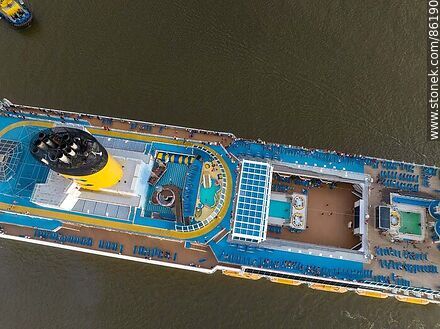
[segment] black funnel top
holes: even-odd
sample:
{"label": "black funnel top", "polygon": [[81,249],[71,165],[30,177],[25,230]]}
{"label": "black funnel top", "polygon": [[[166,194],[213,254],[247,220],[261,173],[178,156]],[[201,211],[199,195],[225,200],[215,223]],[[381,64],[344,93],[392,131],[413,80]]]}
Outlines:
{"label": "black funnel top", "polygon": [[37,160],[46,163],[50,168],[58,173],[75,176],[84,176],[96,173],[102,169],[106,164],[108,160],[108,154],[104,147],[89,133],[79,129],[63,127],[57,127],[43,130],[36,134],[31,141],[30,147],[30,151]]}

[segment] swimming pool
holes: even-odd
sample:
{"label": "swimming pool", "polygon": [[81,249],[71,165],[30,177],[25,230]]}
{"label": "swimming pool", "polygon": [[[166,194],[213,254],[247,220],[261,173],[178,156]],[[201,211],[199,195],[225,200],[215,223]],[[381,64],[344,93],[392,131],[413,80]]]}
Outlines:
{"label": "swimming pool", "polygon": [[284,219],[290,219],[291,215],[291,205],[289,202],[274,200],[270,200],[269,209],[269,217],[281,218]]}
{"label": "swimming pool", "polygon": [[215,204],[215,196],[220,187],[219,185],[215,185],[215,180],[211,178],[211,187],[209,188],[205,188],[202,184],[200,187],[200,202],[204,205],[208,205],[206,206],[213,207]]}
{"label": "swimming pool", "polygon": [[421,226],[421,214],[416,212],[399,211],[401,220],[401,223],[399,231],[400,233],[417,235],[421,235],[422,231]]}

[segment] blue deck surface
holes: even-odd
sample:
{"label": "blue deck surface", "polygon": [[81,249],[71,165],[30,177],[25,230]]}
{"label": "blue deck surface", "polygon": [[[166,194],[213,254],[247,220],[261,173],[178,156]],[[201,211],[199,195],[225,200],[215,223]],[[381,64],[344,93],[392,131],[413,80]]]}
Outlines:
{"label": "blue deck surface", "polygon": [[371,278],[371,272],[364,271],[362,263],[338,259],[333,259],[284,251],[243,246],[229,243],[224,239],[218,243],[211,243],[211,246],[217,258],[221,262],[267,269],[279,270],[294,273],[321,275],[330,276],[341,279],[354,279],[361,280]]}
{"label": "blue deck surface", "polygon": [[141,225],[146,226],[159,228],[163,229],[174,230],[175,224],[175,222],[173,221],[157,219],[153,219],[145,217],[140,216],[140,209],[137,209],[136,214],[135,214],[133,223],[137,225]]}
{"label": "blue deck surface", "polygon": [[57,220],[45,219],[47,218],[31,217],[13,214],[2,213],[0,216],[0,222],[3,223],[13,224],[23,226],[42,229],[48,230],[52,231],[62,226],[61,222]]}
{"label": "blue deck surface", "polygon": [[156,186],[160,185],[164,185],[171,184],[176,186],[182,189],[184,185],[187,171],[188,171],[188,166],[184,164],[172,163],[168,163],[167,165],[167,169],[166,171],[159,181],[157,182]]}
{"label": "blue deck surface", "polygon": [[154,156],[155,151],[169,153],[173,154],[192,155],[193,153],[193,149],[194,148],[177,145],[158,142],[153,142],[150,149],[150,153]]}
{"label": "blue deck surface", "polygon": [[299,164],[329,168],[334,168],[339,170],[343,170],[362,173],[364,172],[364,160],[353,156],[344,156],[333,153],[327,153],[316,150],[307,150],[296,147],[290,147],[282,145],[267,144],[263,144],[251,141],[237,140],[228,147],[228,151],[237,156],[246,156],[280,161],[295,164]]}
{"label": "blue deck surface", "polygon": [[427,199],[417,198],[405,196],[394,196],[392,200],[395,203],[400,203],[404,204],[417,206],[424,207],[428,208],[431,203],[434,200]]}
{"label": "blue deck surface", "polygon": [[[166,172],[156,184],[157,185],[154,186],[148,185],[145,207],[145,216],[150,217],[152,212],[156,212],[160,214],[162,218],[171,219],[175,219],[175,216],[170,208],[157,205],[151,203],[151,199],[153,194],[155,190],[155,186],[158,186],[171,184],[183,189],[185,181],[186,174],[188,170],[188,166],[184,164],[172,163],[168,163]],[[195,190],[193,193],[197,193]]]}
{"label": "blue deck surface", "polygon": [[34,134],[41,130],[41,128],[24,126],[12,130],[6,133],[2,138],[20,142],[21,146],[20,157],[18,165],[16,169],[16,174],[6,182],[0,182],[0,190],[3,194],[16,197],[21,197],[30,198],[34,187],[36,183],[41,183],[45,181],[49,171],[48,167],[35,160],[28,150],[28,147],[30,140]]}
{"label": "blue deck surface", "polygon": [[[12,124],[23,120],[13,117],[1,117],[0,120],[0,129],[2,129]],[[3,136],[2,138],[4,138]]]}
{"label": "blue deck surface", "polygon": [[196,159],[189,167],[185,181],[184,187],[182,193],[182,198],[183,216],[184,218],[193,217],[195,212],[197,197],[200,184],[200,179],[202,171],[202,162]]}

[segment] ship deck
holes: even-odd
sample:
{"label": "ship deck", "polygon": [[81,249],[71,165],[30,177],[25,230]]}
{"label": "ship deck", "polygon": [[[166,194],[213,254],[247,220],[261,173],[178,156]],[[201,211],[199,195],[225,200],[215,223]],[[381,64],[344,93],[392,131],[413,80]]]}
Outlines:
{"label": "ship deck", "polygon": [[[374,220],[369,220],[369,239],[370,247],[374,254],[374,258],[371,263],[365,266],[371,269],[379,276],[383,276],[383,281],[393,283],[391,278],[398,277],[410,281],[412,286],[417,287],[428,287],[435,290],[440,290],[439,273],[426,272],[421,268],[414,273],[399,267],[403,263],[412,266],[440,266],[440,245],[433,240],[433,230],[427,226],[433,223],[433,219],[427,216],[427,221],[421,224],[428,228],[422,242],[402,241],[391,241],[389,237],[382,232],[376,229]],[[380,168],[367,167],[366,170],[374,179],[371,189],[370,200],[372,206],[370,210],[370,218],[375,219],[374,206],[383,204],[389,202],[389,193],[397,190],[391,190],[379,182]],[[411,195],[415,196],[436,199],[440,198],[437,192],[440,187],[440,182],[437,176],[435,179],[431,179],[429,187],[420,186],[420,192]],[[381,249],[393,250],[394,255],[390,254],[386,255],[379,253]],[[411,255],[415,255],[424,254],[426,258],[422,259],[411,259]],[[421,175],[420,168],[415,167],[414,175]],[[392,265],[388,268],[384,265],[389,262],[402,263]],[[398,173],[406,173],[402,170],[397,170]]]}
{"label": "ship deck", "polygon": [[[96,251],[103,251],[124,256],[153,260],[174,264],[193,266],[209,270],[214,268],[217,264],[217,260],[210,248],[203,245],[196,244],[185,247],[185,243],[166,239],[136,234],[131,234],[92,227],[86,227],[81,225],[71,224],[65,224],[56,232],[60,235],[55,239],[38,237],[38,229],[7,224],[2,224],[3,234],[25,237],[31,239],[49,242],[72,247],[79,247],[77,243],[61,241],[61,236],[76,236],[90,238],[94,240],[93,246],[88,246],[88,249]],[[106,247],[105,241],[117,246],[115,250]],[[138,251],[141,246],[146,251]],[[156,253],[150,252],[146,252],[156,249]],[[101,246],[100,241],[104,242]]]}
{"label": "ship deck", "polygon": [[[196,147],[206,149],[222,164],[225,169],[226,188],[224,202],[218,216],[210,223],[200,230],[189,232],[179,232],[174,229],[174,225],[165,221],[153,221],[141,217],[139,209],[133,210],[128,220],[120,220],[108,217],[93,216],[82,214],[68,213],[52,209],[45,209],[37,206],[29,201],[33,188],[36,183],[44,181],[47,173],[43,165],[35,162],[30,155],[25,153],[24,165],[18,175],[3,185],[1,190],[8,190],[8,192],[0,196],[0,209],[19,213],[48,218],[61,219],[74,223],[97,226],[125,231],[185,239],[197,238],[208,233],[215,234],[219,231],[215,229],[230,208],[229,204],[235,178],[235,173],[230,169],[235,167],[228,157],[224,156],[225,152],[221,147],[210,146],[209,144],[203,145],[199,143],[182,139],[163,137],[150,134],[143,134],[98,128],[93,128],[89,126],[88,130],[95,135],[126,141],[141,141],[150,144],[154,144],[154,148],[177,153],[186,152]],[[27,143],[31,135],[43,127],[49,127],[53,125],[52,121],[32,120],[10,120],[2,120],[3,128],[0,132],[0,138],[15,140]],[[16,200],[17,195],[22,198]]]}
{"label": "ship deck", "polygon": [[310,188],[294,184],[289,184],[289,192],[301,193],[306,188],[308,197],[307,229],[297,233],[291,232],[285,226],[280,233],[272,232],[268,232],[268,237],[277,239],[307,243],[339,248],[350,249],[354,247],[360,243],[360,239],[353,234],[353,230],[350,224],[353,220],[353,204],[358,198],[352,194],[352,188],[350,184],[341,183],[336,188],[331,189],[327,186],[323,186],[319,188]]}
{"label": "ship deck", "polygon": [[[173,221],[148,217],[139,209],[132,208],[126,220],[102,215],[63,211],[39,206],[30,202],[35,184],[46,181],[47,172],[42,165],[36,163],[22,146],[13,177],[6,182],[0,182],[0,221],[5,235],[24,237],[34,240],[49,242],[142,259],[198,268],[211,271],[220,265],[232,268],[249,268],[310,276],[334,280],[366,282],[408,291],[414,287],[439,290],[438,273],[432,273],[427,266],[440,266],[440,251],[435,243],[432,226],[435,221],[428,214],[421,216],[423,237],[417,242],[398,242],[377,229],[374,224],[376,206],[390,203],[390,192],[401,193],[433,200],[439,200],[440,182],[438,174],[423,178],[422,167],[415,166],[414,174],[430,182],[421,184],[417,193],[389,188],[389,183],[379,179],[384,166],[389,166],[388,161],[317,150],[238,139],[231,134],[82,114],[31,107],[7,105],[0,118],[0,138],[20,142],[25,146],[31,135],[44,127],[63,124],[85,127],[93,135],[119,142],[143,142],[147,153],[169,152],[187,156],[194,150],[204,152],[224,169],[224,183],[216,215],[208,222],[190,231],[179,230]],[[292,233],[284,229],[279,233],[268,232],[268,238],[302,245],[309,253],[300,252],[300,248],[271,249],[267,244],[248,244],[230,240],[240,168],[242,159],[251,159],[271,164],[275,167],[316,175],[324,172],[328,177],[351,178],[360,181],[371,176],[374,180],[369,189],[368,226],[368,241],[361,247],[366,256],[372,253],[372,259],[357,261],[339,256],[334,258],[323,256],[322,251],[335,255],[342,249],[349,250],[361,242],[349,225],[353,220],[353,205],[359,198],[352,193],[350,184],[341,182],[332,190],[327,186],[312,188],[292,184],[286,188],[291,193],[307,193],[309,205],[306,229],[300,233]],[[80,245],[62,240],[66,236],[86,237],[95,241],[91,246]],[[176,168],[176,176],[166,178],[176,182],[188,173]],[[419,266],[417,273],[411,272],[398,262]],[[411,259],[402,255],[415,255],[415,253],[426,255],[423,259]],[[394,250],[395,255],[384,254],[383,249]],[[397,173],[406,173],[405,169],[397,169]],[[150,207],[150,212],[155,212],[158,208]],[[195,190],[196,201],[201,199]]]}

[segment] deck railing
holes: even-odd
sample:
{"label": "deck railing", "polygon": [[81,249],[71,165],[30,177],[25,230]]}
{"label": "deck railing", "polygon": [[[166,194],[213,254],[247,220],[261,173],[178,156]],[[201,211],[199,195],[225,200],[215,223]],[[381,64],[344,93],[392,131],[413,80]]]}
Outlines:
{"label": "deck railing", "polygon": [[36,110],[41,111],[47,113],[55,114],[59,116],[84,116],[87,118],[100,119],[102,122],[102,119],[113,120],[124,122],[140,124],[146,124],[154,127],[174,129],[182,129],[194,133],[217,134],[221,136],[228,137],[234,139],[236,138],[234,134],[227,132],[222,132],[196,128],[184,127],[176,125],[162,124],[152,122],[135,120],[133,119],[125,119],[117,117],[110,117],[102,115],[97,115],[86,113],[44,108],[45,107],[40,107],[25,105],[21,105],[15,104],[4,97],[0,102],[0,110],[6,111],[10,108],[20,111],[22,109],[29,112],[29,111]]}
{"label": "deck railing", "polygon": [[414,296],[418,298],[423,297],[438,303],[440,300],[440,291],[424,288],[408,287],[399,285],[395,285],[379,282],[365,280],[359,281],[334,279],[326,277],[319,277],[297,274],[286,273],[270,270],[247,267],[243,267],[243,270],[248,273],[259,274],[268,277],[276,277],[287,278],[310,283],[325,283],[337,286],[350,288],[353,289],[366,289],[376,291],[380,291],[396,295]]}

